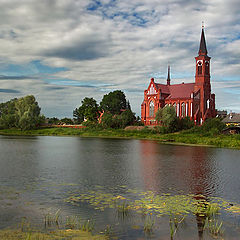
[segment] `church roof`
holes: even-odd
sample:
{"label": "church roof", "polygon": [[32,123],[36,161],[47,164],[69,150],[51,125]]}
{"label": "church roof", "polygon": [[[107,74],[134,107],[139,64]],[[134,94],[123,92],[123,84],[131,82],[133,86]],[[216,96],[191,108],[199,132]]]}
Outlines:
{"label": "church roof", "polygon": [[157,89],[161,89],[161,93],[170,95],[165,99],[170,99],[185,98],[189,98],[191,97],[191,93],[195,91],[194,90],[195,83],[184,83],[180,84],[168,85],[163,84],[155,83],[155,87],[156,85]]}
{"label": "church roof", "polygon": [[169,87],[170,91],[170,95],[166,98],[169,99],[186,98],[190,98],[191,97],[191,93],[195,91],[194,90],[195,83],[181,83],[183,84],[178,84],[170,85]]}
{"label": "church roof", "polygon": [[198,51],[199,55],[207,55],[207,50],[205,38],[204,31],[204,30],[202,27],[201,40],[200,39],[199,53]]}
{"label": "church roof", "polygon": [[170,94],[169,86],[164,84],[155,83],[155,87],[156,85],[157,89],[161,89],[161,92],[166,94]]}

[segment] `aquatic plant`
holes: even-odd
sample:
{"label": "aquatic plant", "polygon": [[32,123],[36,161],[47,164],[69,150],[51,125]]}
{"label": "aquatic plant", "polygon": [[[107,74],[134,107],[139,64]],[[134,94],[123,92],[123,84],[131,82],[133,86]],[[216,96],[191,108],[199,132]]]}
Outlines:
{"label": "aquatic plant", "polygon": [[152,215],[147,215],[144,223],[144,231],[145,233],[150,234],[154,231],[153,230],[155,223],[155,219],[153,219]]}
{"label": "aquatic plant", "polygon": [[87,220],[85,221],[81,224],[80,225],[79,229],[83,231],[92,232],[94,230],[95,226],[95,221],[91,219],[92,220]]}
{"label": "aquatic plant", "polygon": [[121,217],[119,218],[123,219],[129,215],[130,206],[126,201],[122,201],[124,202],[121,202],[116,205],[117,213],[118,217]]}
{"label": "aquatic plant", "polygon": [[111,225],[107,225],[105,229],[100,233],[102,233],[106,236],[109,237],[113,235],[113,230]]}
{"label": "aquatic plant", "polygon": [[54,225],[59,226],[60,222],[60,209],[58,209],[55,213],[51,213],[49,212],[45,214],[44,215],[44,223],[45,227],[49,227]]}
{"label": "aquatic plant", "polygon": [[26,236],[25,240],[31,240],[31,238],[32,232],[28,232]]}
{"label": "aquatic plant", "polygon": [[223,222],[222,221],[220,222],[216,219],[215,218],[209,219],[211,218],[206,218],[204,225],[204,230],[207,229],[211,235],[215,236],[213,237],[222,236],[224,232],[223,226]]}
{"label": "aquatic plant", "polygon": [[172,237],[176,234],[179,227],[182,222],[184,221],[185,217],[186,216],[180,217],[172,215],[170,215],[169,220],[170,232],[170,236],[172,240],[174,238]]}
{"label": "aquatic plant", "polygon": [[66,218],[66,222],[65,227],[71,229],[76,229],[78,226],[80,222],[80,219],[76,216],[69,216]]}

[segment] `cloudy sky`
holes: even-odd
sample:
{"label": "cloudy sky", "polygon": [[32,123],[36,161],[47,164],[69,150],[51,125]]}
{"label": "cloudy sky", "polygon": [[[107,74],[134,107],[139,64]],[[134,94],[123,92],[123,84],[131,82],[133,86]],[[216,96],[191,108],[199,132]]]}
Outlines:
{"label": "cloudy sky", "polygon": [[124,91],[131,104],[134,111],[140,116],[140,106],[143,99],[143,92],[147,87],[152,76],[158,83],[165,83],[168,62],[170,63],[172,83],[193,82],[195,73],[195,57],[198,53],[202,21],[204,21],[208,52],[211,57],[211,74],[212,90],[216,95],[216,102],[217,108],[240,112],[240,7],[239,0],[83,0],[0,0],[0,102],[30,94],[35,95],[42,109],[42,113],[49,117],[72,117],[72,110],[79,106],[84,97],[93,97],[99,102],[104,94],[117,89]]}

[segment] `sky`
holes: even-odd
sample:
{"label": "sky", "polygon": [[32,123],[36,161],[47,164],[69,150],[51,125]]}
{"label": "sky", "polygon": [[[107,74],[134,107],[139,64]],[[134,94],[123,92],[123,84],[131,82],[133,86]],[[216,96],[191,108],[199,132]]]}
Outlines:
{"label": "sky", "polygon": [[208,54],[211,58],[211,80],[212,92],[216,94],[216,108],[240,113],[240,0],[124,0],[0,0],[0,102],[4,102],[16,97],[20,97],[31,94],[35,96],[45,117],[72,117],[73,110],[81,105],[81,101],[86,97],[92,97],[100,102],[103,95],[115,90],[122,90],[129,100],[134,112],[139,116],[144,92],[153,76],[158,83],[166,83],[168,63],[171,67],[171,84],[194,82],[195,74],[195,58],[198,53],[202,22],[204,21],[206,39]]}

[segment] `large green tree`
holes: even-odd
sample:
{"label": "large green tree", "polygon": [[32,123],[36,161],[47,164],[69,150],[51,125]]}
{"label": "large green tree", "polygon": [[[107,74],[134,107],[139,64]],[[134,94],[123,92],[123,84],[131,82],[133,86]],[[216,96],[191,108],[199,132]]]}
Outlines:
{"label": "large green tree", "polygon": [[17,100],[15,104],[16,110],[16,114],[17,122],[16,126],[23,130],[31,129],[35,128],[41,124],[44,120],[44,117],[40,115],[41,108],[39,107],[38,103],[33,95],[29,95],[27,96],[26,96]]}
{"label": "large green tree", "polygon": [[87,97],[83,99],[81,103],[83,104],[78,108],[76,108],[73,112],[73,116],[76,123],[82,123],[84,120],[85,119],[89,121],[97,121],[97,119],[99,115],[99,107],[95,99],[93,98],[89,98]]}
{"label": "large green tree", "polygon": [[[103,98],[100,104],[100,106],[104,111],[109,112],[112,114],[119,114],[123,108],[125,110],[127,107],[127,103],[125,94],[121,91],[120,90],[116,90],[116,91],[111,92],[103,96]],[[130,108],[130,104],[128,104],[128,108]]]}
{"label": "large green tree", "polygon": [[35,128],[41,124],[44,120],[44,116],[40,116],[40,110],[41,110],[34,96],[30,95],[17,99],[13,99],[5,103],[0,104],[0,127],[3,128],[10,128],[15,127],[19,128],[23,130],[31,129]]}
{"label": "large green tree", "polygon": [[16,111],[15,104],[17,100],[16,98],[14,99],[13,99],[4,103],[1,103],[0,106],[0,127],[3,128],[10,128],[15,127],[16,123]]}

